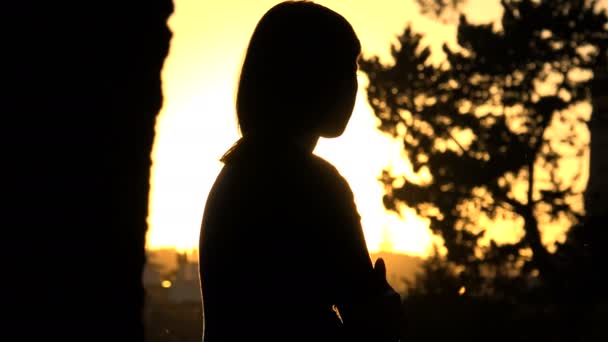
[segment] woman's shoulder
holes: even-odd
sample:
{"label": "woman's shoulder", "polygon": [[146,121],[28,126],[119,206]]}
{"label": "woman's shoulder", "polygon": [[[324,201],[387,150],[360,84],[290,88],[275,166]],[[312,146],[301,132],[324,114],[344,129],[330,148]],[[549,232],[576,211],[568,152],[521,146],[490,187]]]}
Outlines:
{"label": "woman's shoulder", "polygon": [[344,179],[340,173],[335,166],[328,161],[318,155],[312,154],[308,159],[313,169],[317,172],[319,176],[329,177],[339,179]]}
{"label": "woman's shoulder", "polygon": [[330,191],[339,193],[349,198],[353,197],[351,189],[347,181],[335,166],[323,158],[313,154],[310,159],[310,161],[314,169],[315,177],[318,177],[319,181],[324,188]]}
{"label": "woman's shoulder", "polygon": [[273,146],[269,148],[258,148],[254,145],[244,145],[237,149],[229,161],[225,164],[222,172],[223,178],[231,179],[238,183],[238,179],[250,186],[258,183],[270,190],[277,186],[281,187],[302,185],[308,187],[312,191],[321,191],[340,192],[352,198],[352,193],[346,180],[334,165],[325,159],[313,153],[303,151],[292,146]]}

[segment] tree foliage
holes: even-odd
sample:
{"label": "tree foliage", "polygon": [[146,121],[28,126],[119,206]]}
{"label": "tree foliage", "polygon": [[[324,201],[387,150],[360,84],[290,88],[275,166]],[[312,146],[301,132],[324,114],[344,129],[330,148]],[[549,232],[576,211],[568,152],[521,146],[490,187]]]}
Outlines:
{"label": "tree foliage", "polygon": [[416,4],[419,6],[421,14],[434,19],[439,20],[445,23],[451,21],[451,18],[457,17],[457,15],[462,7],[468,0],[415,0]]}
{"label": "tree foliage", "polygon": [[[432,231],[442,237],[447,251],[447,260],[458,268],[462,283],[475,294],[500,294],[512,278],[527,279],[538,276],[546,282],[557,277],[558,265],[542,241],[541,226],[561,220],[576,223],[583,213],[581,189],[576,188],[582,173],[565,176],[562,171],[566,162],[582,161],[588,143],[576,131],[589,120],[576,106],[590,101],[592,73],[602,62],[605,68],[608,20],[606,14],[597,9],[597,1],[573,0],[503,0],[502,31],[494,30],[492,24],[474,25],[461,16],[458,27],[458,49],[443,46],[448,61],[436,67],[429,62],[430,49],[421,45],[422,36],[408,26],[391,49],[393,64],[383,65],[376,56],[361,61],[361,68],[369,76],[368,97],[375,114],[380,120],[379,129],[403,141],[404,150],[415,172],[429,172],[429,182],[417,182],[391,174],[390,170],[384,170],[381,178],[387,189],[384,199],[386,208],[397,211],[401,202],[417,210],[418,214],[429,219]],[[515,242],[499,244],[492,240],[487,246],[481,243],[490,223],[501,221],[521,226],[524,234]]]}

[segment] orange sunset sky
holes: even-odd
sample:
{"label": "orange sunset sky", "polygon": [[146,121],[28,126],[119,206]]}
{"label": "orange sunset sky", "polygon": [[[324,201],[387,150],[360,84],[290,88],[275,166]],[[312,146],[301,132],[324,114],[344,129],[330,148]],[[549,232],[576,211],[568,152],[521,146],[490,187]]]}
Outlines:
{"label": "orange sunset sky", "polygon": [[[148,248],[173,247],[188,249],[197,247],[201,219],[207,195],[221,167],[220,157],[238,137],[234,108],[235,87],[247,43],[257,22],[268,9],[281,1],[271,0],[235,0],[221,1],[175,0],[175,12],[168,22],[173,34],[170,51],[162,72],[164,103],[157,121],[151,181]],[[360,214],[368,246],[371,252],[382,251],[400,252],[421,256],[427,255],[434,240],[425,222],[408,209],[403,207],[402,218],[385,210],[382,203],[383,187],[377,180],[382,168],[391,167],[393,172],[412,175],[411,168],[401,154],[402,144],[376,130],[376,119],[367,101],[365,90],[367,79],[360,71],[358,96],[352,118],[343,136],[335,139],[322,139],[314,152],[334,164],[351,185]],[[414,0],[318,0],[314,1],[339,12],[351,23],[360,38],[364,56],[378,55],[383,62],[390,62],[389,45],[410,21],[415,30],[425,34],[424,42],[432,47],[434,63],[443,60],[441,46],[444,42],[456,47],[456,24],[444,24],[421,16]],[[465,8],[468,19],[474,22],[488,22],[500,19],[501,11],[498,0],[469,0]],[[521,234],[519,225],[509,225],[509,229],[501,229],[500,234],[489,232],[489,237],[511,240]]]}

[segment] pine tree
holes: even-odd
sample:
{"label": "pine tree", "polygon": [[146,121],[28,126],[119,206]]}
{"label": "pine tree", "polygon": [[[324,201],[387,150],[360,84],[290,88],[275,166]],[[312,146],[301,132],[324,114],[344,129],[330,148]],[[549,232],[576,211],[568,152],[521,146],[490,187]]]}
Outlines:
{"label": "pine tree", "polygon": [[[582,172],[565,177],[561,171],[567,161],[577,160],[580,168],[588,143],[578,135],[577,129],[589,120],[576,106],[591,101],[593,70],[606,67],[607,15],[597,9],[597,1],[534,0],[503,0],[502,31],[494,30],[492,24],[474,25],[461,16],[458,28],[459,51],[444,45],[447,61],[446,65],[434,66],[429,63],[430,48],[421,46],[421,37],[408,26],[391,50],[394,64],[382,65],[377,57],[365,58],[360,65],[371,81],[367,89],[369,101],[380,122],[379,129],[403,141],[404,149],[416,172],[428,172],[430,180],[424,182],[401,179],[384,170],[381,178],[387,189],[384,202],[388,209],[398,211],[399,203],[415,208],[419,215],[430,219],[432,231],[443,237],[449,262],[461,267],[461,280],[471,292],[495,294],[514,283],[499,279],[537,277],[551,283],[558,275],[558,267],[541,238],[541,225],[559,220],[577,223],[583,214],[581,190],[576,187]],[[479,223],[484,218],[520,224],[524,234],[515,243],[499,244],[492,241],[483,247],[481,241],[488,228]]]}

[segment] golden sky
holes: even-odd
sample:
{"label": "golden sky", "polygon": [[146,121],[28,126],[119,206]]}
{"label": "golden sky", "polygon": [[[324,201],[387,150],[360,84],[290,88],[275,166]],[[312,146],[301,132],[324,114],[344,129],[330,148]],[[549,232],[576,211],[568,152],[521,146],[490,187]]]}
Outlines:
{"label": "golden sky", "polygon": [[[164,104],[157,121],[151,184],[148,248],[175,246],[183,250],[197,247],[201,219],[207,195],[222,164],[217,160],[238,137],[234,109],[235,88],[242,60],[250,36],[257,22],[268,9],[281,1],[271,0],[235,0],[221,1],[175,0],[175,11],[169,22],[174,35],[171,42],[171,48],[162,73],[163,82]],[[365,90],[367,80],[361,72],[359,78],[359,93],[352,118],[343,137],[321,140],[315,152],[335,165],[352,187],[370,251],[391,251],[423,256],[427,254],[433,240],[426,222],[404,208],[402,218],[386,211],[382,203],[383,188],[377,179],[382,169],[389,166],[396,172],[411,174],[411,169],[400,153],[403,146],[376,129],[376,119],[367,101]],[[440,47],[444,41],[455,47],[456,27],[452,24],[445,25],[421,16],[413,0],[318,0],[317,2],[342,14],[352,25],[360,38],[364,56],[377,55],[385,62],[389,62],[389,45],[409,21],[415,30],[425,34],[424,43],[429,44],[435,53],[432,58],[438,63],[443,57]],[[469,0],[465,11],[472,22],[487,22],[500,18],[501,10],[497,0]],[[517,236],[518,231],[506,232],[509,236]]]}

